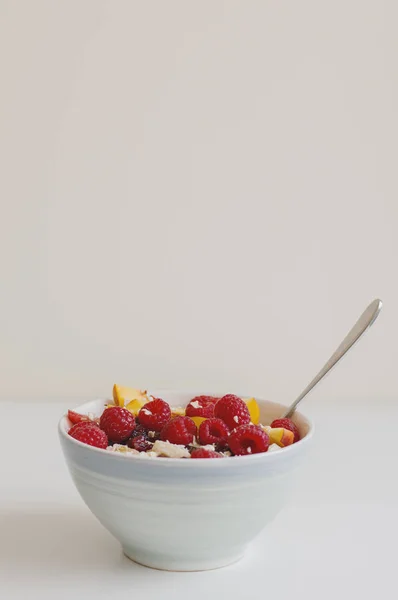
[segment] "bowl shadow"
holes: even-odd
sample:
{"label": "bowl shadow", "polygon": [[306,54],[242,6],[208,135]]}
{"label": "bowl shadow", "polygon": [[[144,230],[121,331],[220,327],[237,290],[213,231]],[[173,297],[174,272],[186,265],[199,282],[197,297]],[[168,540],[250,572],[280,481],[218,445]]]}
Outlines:
{"label": "bowl shadow", "polygon": [[45,598],[69,598],[74,589],[79,594],[88,589],[97,597],[113,597],[115,589],[130,595],[132,590],[140,597],[151,597],[175,598],[179,589],[184,595],[194,581],[198,585],[211,587],[221,581],[223,588],[232,590],[239,586],[243,577],[250,573],[254,565],[255,570],[263,567],[264,555],[261,545],[252,549],[242,561],[221,569],[203,572],[172,572],[150,569],[133,562],[123,555],[120,545],[97,521],[89,512],[68,507],[56,511],[34,510],[22,507],[11,511],[0,511],[0,589],[6,589],[14,595],[5,597],[10,598],[25,594],[30,590],[37,594],[41,590]]}
{"label": "bowl shadow", "polygon": [[140,570],[144,568],[128,560],[122,553],[119,543],[107,533],[90,513],[66,508],[58,511],[31,510],[21,508],[20,510],[0,512],[0,571],[10,574],[18,571],[18,577],[34,575],[38,577],[55,578],[67,572],[70,576],[110,571],[114,572],[118,568],[126,568],[127,563],[131,569]]}

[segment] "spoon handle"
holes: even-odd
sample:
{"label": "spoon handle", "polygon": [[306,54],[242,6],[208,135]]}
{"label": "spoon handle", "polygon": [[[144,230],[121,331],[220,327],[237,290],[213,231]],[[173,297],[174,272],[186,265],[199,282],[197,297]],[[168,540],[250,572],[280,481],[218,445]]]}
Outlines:
{"label": "spoon handle", "polygon": [[297,406],[301,401],[323,378],[338,362],[360,338],[363,334],[373,323],[376,319],[382,307],[382,300],[376,299],[367,307],[353,327],[333,354],[315,377],[292,404],[282,417],[290,417],[294,412]]}

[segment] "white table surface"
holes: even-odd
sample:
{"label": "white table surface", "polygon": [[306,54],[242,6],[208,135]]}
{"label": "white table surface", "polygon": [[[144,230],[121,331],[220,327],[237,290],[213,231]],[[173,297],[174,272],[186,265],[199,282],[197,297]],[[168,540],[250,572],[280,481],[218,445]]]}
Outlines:
{"label": "white table surface", "polygon": [[[63,401],[37,404],[0,402],[2,417],[0,503],[0,597],[6,599],[39,598],[43,600],[129,598],[133,599],[200,600],[209,597],[248,600],[262,598],[325,600],[360,598],[364,600],[391,595],[397,588],[395,571],[398,537],[397,435],[398,427],[398,404],[394,401],[368,401],[361,404],[318,400],[308,402],[307,412],[315,420],[317,427],[313,453],[303,471],[301,483],[290,504],[260,536],[245,559],[233,567],[202,573],[171,573],[152,570],[136,565],[123,556],[117,543],[89,512],[75,490],[64,462],[58,442],[56,427],[58,419],[68,404]],[[187,535],[195,536],[195,522]]]}

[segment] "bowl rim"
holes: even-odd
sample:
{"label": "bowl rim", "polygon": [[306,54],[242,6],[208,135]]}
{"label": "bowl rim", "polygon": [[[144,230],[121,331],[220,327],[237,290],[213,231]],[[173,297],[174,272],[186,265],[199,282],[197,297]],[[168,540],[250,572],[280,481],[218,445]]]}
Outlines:
{"label": "bowl rim", "polygon": [[[242,456],[236,456],[226,457],[227,460],[212,460],[204,458],[191,460],[184,458],[168,458],[158,457],[144,458],[134,455],[117,452],[112,452],[108,450],[94,447],[79,441],[68,435],[68,431],[66,428],[68,420],[67,412],[63,414],[58,423],[58,430],[59,434],[66,442],[81,448],[98,456],[107,456],[109,459],[126,461],[131,464],[148,465],[148,469],[154,466],[164,465],[164,468],[169,468],[177,465],[183,468],[203,468],[206,464],[208,468],[224,468],[228,465],[230,468],[233,464],[237,467],[243,464],[252,464],[256,462],[275,460],[282,458],[301,451],[307,444],[314,434],[315,428],[311,419],[300,411],[294,412],[305,421],[308,428],[308,430],[304,437],[295,443],[283,448],[280,452],[266,452]],[[68,410],[78,411],[83,409],[89,411],[86,406],[101,402],[105,404],[111,400],[104,398],[94,398]],[[153,394],[182,394],[190,396],[192,393],[192,398],[200,393],[181,390],[173,390],[154,390]],[[289,408],[279,403],[255,396],[256,400],[260,403],[272,404],[282,408]],[[249,395],[242,394],[238,396],[245,398],[254,397]],[[207,395],[218,395],[220,394],[209,394]]]}

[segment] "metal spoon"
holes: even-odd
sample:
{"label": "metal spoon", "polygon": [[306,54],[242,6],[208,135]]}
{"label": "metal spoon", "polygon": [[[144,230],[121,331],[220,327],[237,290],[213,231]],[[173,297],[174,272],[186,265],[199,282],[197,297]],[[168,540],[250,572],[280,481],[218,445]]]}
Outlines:
{"label": "metal spoon", "polygon": [[301,401],[324,377],[352,347],[360,338],[363,334],[374,322],[378,316],[382,307],[382,301],[376,298],[366,309],[334,353],[315,377],[292,404],[282,417],[290,417],[294,412],[297,406]]}

